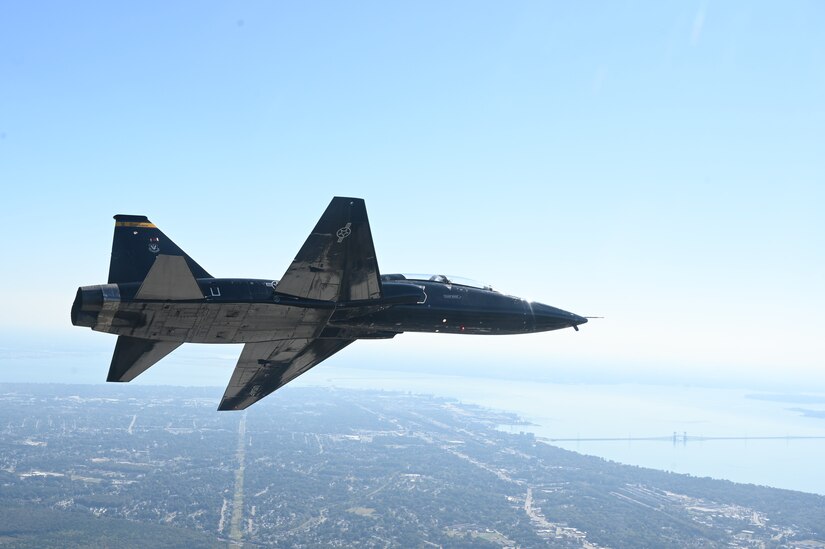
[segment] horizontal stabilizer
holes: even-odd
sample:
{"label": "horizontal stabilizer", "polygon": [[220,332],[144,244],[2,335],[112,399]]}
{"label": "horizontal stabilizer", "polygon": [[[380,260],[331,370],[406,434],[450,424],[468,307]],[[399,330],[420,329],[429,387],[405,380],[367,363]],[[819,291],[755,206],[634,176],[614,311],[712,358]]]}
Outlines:
{"label": "horizontal stabilizer", "polygon": [[170,353],[182,344],[181,342],[173,342],[149,340],[119,335],[108,374],[107,381],[112,382],[129,382]]}
{"label": "horizontal stabilizer", "polygon": [[135,296],[136,299],[175,300],[184,300],[203,299],[204,297],[193,274],[182,256],[158,255]]}

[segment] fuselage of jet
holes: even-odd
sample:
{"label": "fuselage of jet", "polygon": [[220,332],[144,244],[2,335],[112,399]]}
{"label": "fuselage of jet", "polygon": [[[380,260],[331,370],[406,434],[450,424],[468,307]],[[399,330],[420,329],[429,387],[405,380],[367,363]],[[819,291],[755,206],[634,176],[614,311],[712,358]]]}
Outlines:
{"label": "fuselage of jet", "polygon": [[241,343],[269,341],[287,331],[294,337],[314,337],[320,322],[325,326],[318,337],[357,339],[389,338],[403,332],[449,333],[494,335],[531,333],[578,326],[588,319],[560,309],[483,288],[454,283],[447,276],[435,275],[432,280],[414,279],[399,274],[381,276],[383,296],[380,300],[333,302],[295,297],[277,292],[277,280],[215,278],[196,280],[203,299],[177,301],[136,299],[141,283],[110,284],[80,287],[72,309],[72,324],[108,333],[155,340],[195,343]]}

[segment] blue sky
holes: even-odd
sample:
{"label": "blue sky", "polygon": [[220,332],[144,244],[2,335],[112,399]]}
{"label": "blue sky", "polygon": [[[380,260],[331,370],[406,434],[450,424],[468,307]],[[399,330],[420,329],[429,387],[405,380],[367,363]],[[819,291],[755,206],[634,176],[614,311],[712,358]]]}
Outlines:
{"label": "blue sky", "polygon": [[[115,338],[70,326],[68,311],[77,286],[106,281],[114,213],[146,214],[215,276],[279,278],[333,195],[365,197],[382,272],[442,272],[486,280],[503,290],[587,315],[605,315],[581,329],[504,339],[406,334],[389,342],[360,342],[325,364],[467,374],[504,365],[524,378],[667,379],[696,383],[731,382],[784,384],[825,391],[825,250],[825,36],[821,31],[825,7],[821,2],[687,2],[642,2],[174,3],[3,3],[0,10],[0,222],[5,238],[0,283],[5,292],[0,319],[0,380],[104,380]],[[145,377],[160,384],[171,369],[196,371],[205,361],[214,366],[216,383],[227,381],[240,348],[180,349]]]}

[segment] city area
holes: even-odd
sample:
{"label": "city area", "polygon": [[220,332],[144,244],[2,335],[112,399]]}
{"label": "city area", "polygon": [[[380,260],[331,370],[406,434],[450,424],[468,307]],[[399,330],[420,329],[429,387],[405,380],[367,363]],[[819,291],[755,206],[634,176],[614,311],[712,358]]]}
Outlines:
{"label": "city area", "polygon": [[825,497],[627,466],[557,448],[521,431],[519,417],[446,399],[408,393],[289,387],[245,412],[215,412],[217,389],[105,385],[97,386],[1,384],[0,389],[0,506],[0,547],[116,546],[121,547],[195,547],[276,545],[292,547],[345,546],[380,547],[825,547]]}

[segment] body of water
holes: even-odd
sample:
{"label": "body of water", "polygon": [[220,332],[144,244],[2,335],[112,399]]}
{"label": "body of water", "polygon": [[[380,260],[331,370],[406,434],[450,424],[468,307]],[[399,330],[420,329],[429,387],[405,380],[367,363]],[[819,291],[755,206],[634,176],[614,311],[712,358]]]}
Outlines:
{"label": "body of water", "polygon": [[[825,395],[770,395],[753,391],[680,386],[616,385],[590,385],[534,383],[498,379],[409,374],[337,367],[326,375],[313,377],[311,384],[335,387],[395,390],[439,395],[491,408],[515,412],[533,425],[502,426],[507,431],[529,431],[557,446],[623,463],[676,472],[817,493],[825,495],[825,475],[820,474],[825,458],[825,438],[800,439],[790,437],[825,437]],[[737,437],[733,440],[714,440],[709,437]],[[619,440],[585,440],[611,437]],[[639,440],[658,436],[659,440]],[[768,440],[757,437],[781,437]]]}

